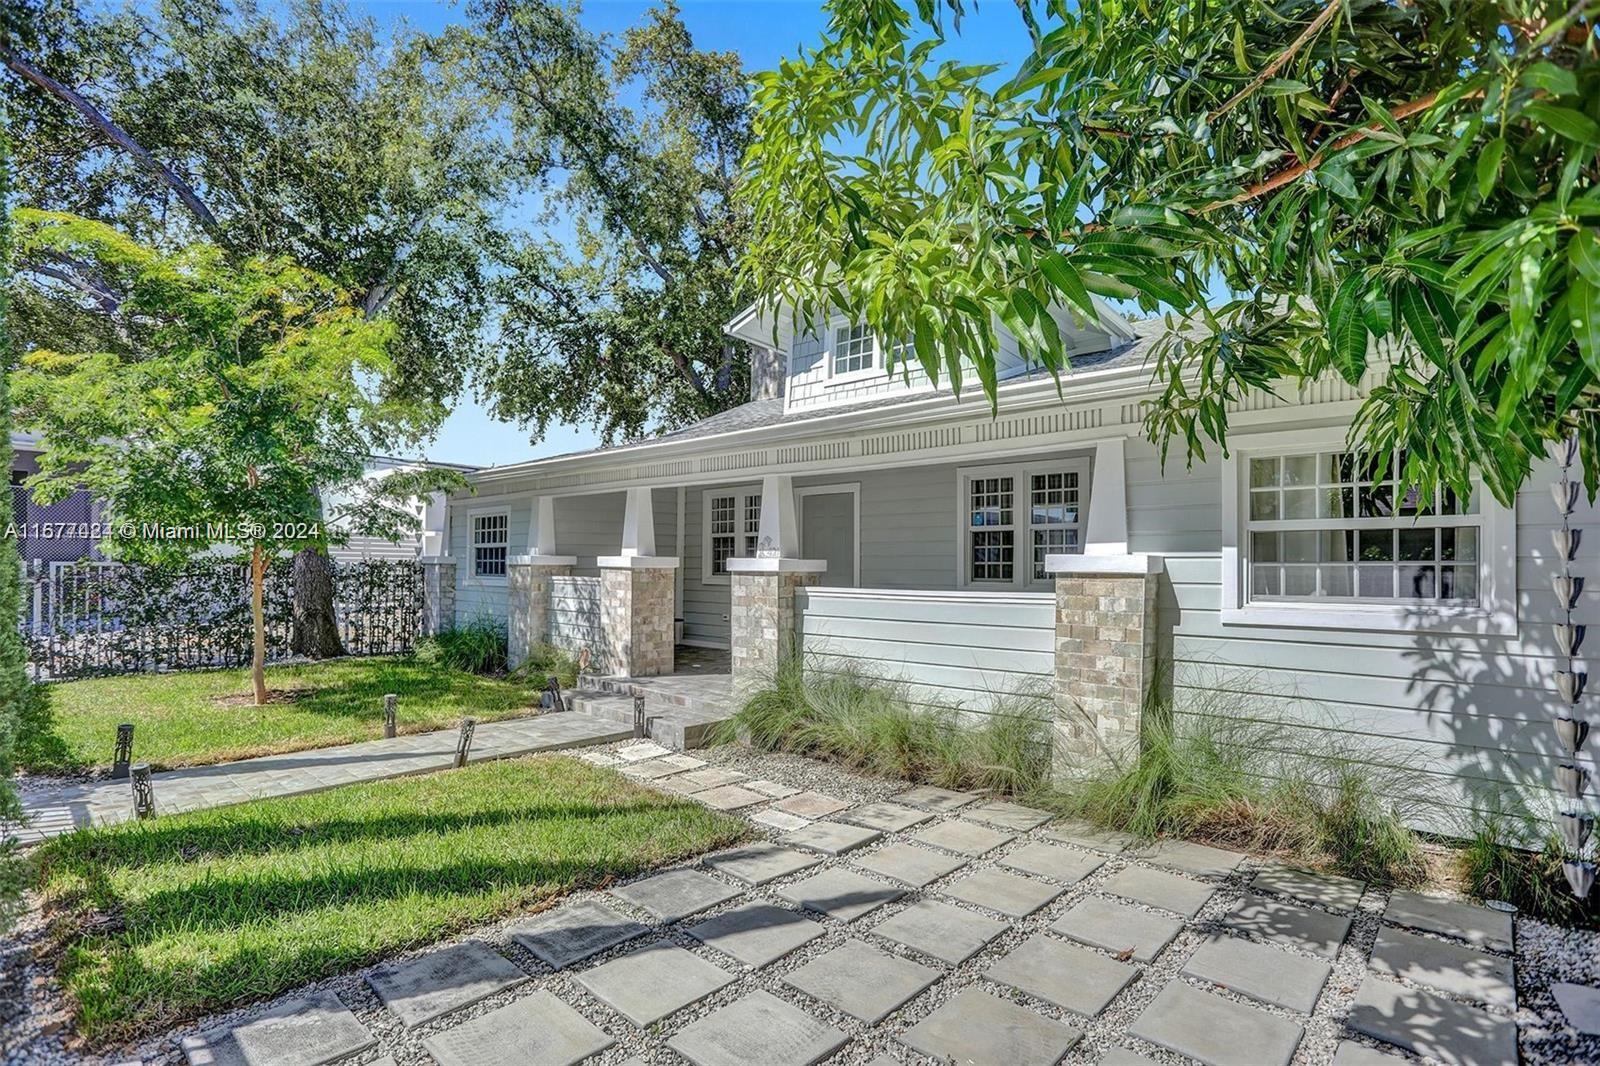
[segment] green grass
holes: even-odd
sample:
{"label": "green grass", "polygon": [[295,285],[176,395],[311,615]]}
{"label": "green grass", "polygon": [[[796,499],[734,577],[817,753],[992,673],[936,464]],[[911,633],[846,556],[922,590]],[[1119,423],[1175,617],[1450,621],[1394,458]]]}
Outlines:
{"label": "green grass", "polygon": [[381,657],[268,667],[268,689],[290,697],[262,708],[251,706],[248,671],[232,670],[133,676],[74,681],[49,686],[52,709],[48,726],[18,736],[18,763],[33,772],[66,772],[110,764],[117,723],[135,724],[134,758],[158,768],[199,765],[381,737],[383,694],[397,692],[400,732],[417,732],[453,726],[464,714],[488,721],[529,713],[538,703],[544,676],[488,677],[411,657]]}
{"label": "green grass", "polygon": [[1471,835],[1456,856],[1456,865],[1468,892],[1479,899],[1505,901],[1516,905],[1522,914],[1569,927],[1600,928],[1600,893],[1592,893],[1588,900],[1580,900],[1572,895],[1562,867],[1563,844],[1551,825],[1526,814],[1517,816],[1491,811],[1478,814],[1469,827]]}
{"label": "green grass", "polygon": [[79,1032],[97,1048],[128,1040],[231,1005],[246,1003],[416,947],[502,915],[534,908],[576,888],[593,887],[742,838],[747,831],[743,821],[637,785],[618,775],[571,758],[551,756],[476,765],[468,768],[79,832],[44,845],[38,856],[39,883],[60,949],[58,975],[78,1006]]}

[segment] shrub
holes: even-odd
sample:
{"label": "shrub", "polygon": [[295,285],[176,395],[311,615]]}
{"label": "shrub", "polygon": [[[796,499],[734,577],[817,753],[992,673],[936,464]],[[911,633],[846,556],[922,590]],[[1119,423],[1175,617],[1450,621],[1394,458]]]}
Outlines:
{"label": "shrub", "polygon": [[722,740],[738,738],[760,750],[779,750],[829,759],[861,771],[953,788],[974,788],[1020,796],[1040,787],[1048,774],[1049,746],[1047,723],[1036,702],[1023,695],[997,699],[990,714],[980,715],[954,706],[916,704],[903,686],[864,676],[850,664],[808,671],[799,656],[789,656],[779,667],[769,685],[751,696],[719,733]]}
{"label": "shrub", "polygon": [[480,618],[464,625],[449,629],[420,641],[415,650],[416,657],[422,661],[479,674],[503,673],[507,666],[508,643],[505,623],[489,618]]}
{"label": "shrub", "polygon": [[[1475,813],[1471,820],[1469,842],[1456,854],[1457,866],[1469,893],[1483,900],[1500,900],[1513,904],[1523,913],[1542,920],[1568,926],[1600,927],[1600,899],[1580,900],[1572,896],[1562,868],[1562,843],[1548,828],[1531,817],[1518,818],[1496,811]],[[1538,841],[1540,845],[1531,849],[1520,845]]]}
{"label": "shrub", "polygon": [[527,658],[513,673],[543,687],[549,676],[556,676],[563,689],[575,687],[578,679],[579,668],[577,659],[565,650],[550,644],[538,644],[531,647]]}

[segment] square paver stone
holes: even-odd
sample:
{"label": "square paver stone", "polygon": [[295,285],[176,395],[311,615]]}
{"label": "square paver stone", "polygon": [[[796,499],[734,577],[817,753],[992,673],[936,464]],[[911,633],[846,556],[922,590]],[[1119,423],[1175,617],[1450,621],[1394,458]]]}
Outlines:
{"label": "square paver stone", "polygon": [[1240,853],[1180,840],[1167,839],[1134,852],[1134,857],[1162,866],[1205,877],[1221,878],[1232,872],[1243,860],[1244,856]]}
{"label": "square paver stone", "polygon": [[1147,1056],[1123,1047],[1115,1047],[1108,1051],[1099,1061],[1098,1066],[1162,1066],[1164,1065]]}
{"label": "square paver stone", "polygon": [[1055,1005],[1089,1017],[1097,1016],[1138,974],[1138,967],[1037,934],[988,968],[986,975],[990,979],[1019,989]]}
{"label": "square paver stone", "polygon": [[1087,823],[1064,820],[1042,830],[1042,835],[1047,839],[1105,853],[1116,854],[1140,842],[1140,838],[1118,831],[1104,828]]}
{"label": "square paver stone", "polygon": [[641,1027],[648,1026],[674,1012],[701,1000],[734,980],[733,975],[687,951],[666,941],[658,941],[576,975],[576,980],[596,997]]}
{"label": "square paver stone", "polygon": [[1549,989],[1568,1023],[1580,1032],[1589,1035],[1600,1035],[1600,988],[1568,982],[1554,982]]}
{"label": "square paver stone", "polygon": [[750,779],[741,783],[746,787],[776,799],[782,799],[798,794],[802,790],[783,784],[765,779]]}
{"label": "square paver stone", "polygon": [[847,802],[832,796],[812,791],[804,791],[790,795],[779,800],[773,805],[775,809],[810,819],[821,819],[845,809],[849,806]]}
{"label": "square paver stone", "polygon": [[623,762],[636,762],[666,756],[673,754],[672,750],[654,742],[646,741],[625,746],[615,751],[614,755]]}
{"label": "square paver stone", "polygon": [[740,894],[739,890],[701,872],[690,869],[677,869],[612,888],[611,894],[648,912],[664,922],[676,921],[708,909],[734,898]]}
{"label": "square paver stone", "polygon": [[1004,801],[993,800],[962,810],[961,816],[993,826],[1018,832],[1026,832],[1051,820],[1052,816],[1046,812]]}
{"label": "square paver stone", "polygon": [[1006,930],[1007,923],[988,918],[951,905],[931,900],[922,900],[907,907],[874,928],[873,933],[922,952],[947,963],[957,964],[971,957]]}
{"label": "square paver stone", "polygon": [[1369,975],[1364,979],[1346,1019],[1347,1026],[1355,1032],[1420,1055],[1457,1066],[1513,1066],[1518,1062],[1517,1033],[1515,1022],[1426,991],[1411,988]]}
{"label": "square paver stone", "polygon": [[882,952],[859,940],[849,940],[785,976],[783,982],[870,1025],[876,1023],[926,989],[941,975],[939,970]]}
{"label": "square paver stone", "polygon": [[682,768],[669,764],[666,760],[652,759],[641,762],[621,764],[618,768],[624,775],[643,780],[652,780],[681,772]]}
{"label": "square paver stone", "polygon": [[555,969],[559,969],[644,934],[646,927],[597,902],[580,900],[511,925],[508,930],[513,940]]}
{"label": "square paver stone", "polygon": [[839,814],[837,819],[886,832],[898,832],[930,820],[934,815],[930,812],[886,801],[863,805]]}
{"label": "square paver stone", "polygon": [[796,830],[810,824],[808,820],[782,811],[767,809],[755,813],[749,816],[751,821],[784,832]]}
{"label": "square paver stone", "polygon": [[571,1066],[610,1047],[615,1040],[548,991],[543,990],[424,1040],[423,1047],[442,1066],[525,1066],[534,1062],[544,1066]]}
{"label": "square paver stone", "polygon": [[905,894],[902,889],[843,869],[829,869],[779,889],[778,894],[805,909],[850,923]]}
{"label": "square paver stone", "polygon": [[710,767],[681,774],[672,780],[676,783],[693,786],[701,791],[721,787],[745,780],[747,775],[739,772],[717,767]]}
{"label": "square paver stone", "polygon": [[1335,957],[1351,925],[1351,918],[1247,893],[1233,910],[1223,917],[1221,924],[1227,930],[1310,951],[1330,959]]}
{"label": "square paver stone", "polygon": [[947,854],[899,842],[894,842],[868,853],[860,854],[850,859],[853,864],[915,887],[920,888],[965,866],[968,860],[953,857]]}
{"label": "square paver stone", "polygon": [[1407,890],[1397,890],[1392,893],[1383,916],[1385,920],[1394,924],[1461,939],[1478,946],[1505,953],[1511,952],[1513,945],[1513,919],[1511,914],[1480,906],[1458,902]]}
{"label": "square paver stone", "polygon": [[822,860],[807,853],[769,843],[759,843],[706,856],[702,861],[708,866],[753,885],[760,885],[818,864]]}
{"label": "square paver stone", "polygon": [[1014,834],[1001,832],[958,819],[953,819],[923,828],[913,835],[913,839],[968,856],[980,856],[1014,839]]}
{"label": "square paver stone", "polygon": [[848,1041],[846,1034],[820,1022],[768,992],[758,990],[700,1020],[669,1039],[666,1045],[698,1066],[748,1066],[757,1062],[767,1066],[809,1066],[833,1054]]}
{"label": "square paver stone", "polygon": [[1287,1066],[1305,1032],[1299,1024],[1176,981],[1169,983],[1128,1029],[1130,1034],[1212,1066]]}
{"label": "square paver stone", "polygon": [[285,1003],[241,1025],[184,1038],[181,1044],[190,1066],[319,1066],[353,1055],[375,1044],[376,1040],[345,1005],[331,992],[323,991]]}
{"label": "square paver stone", "polygon": [[1183,926],[1181,921],[1158,916],[1128,905],[1095,896],[1089,896],[1076,903],[1051,925],[1051,929],[1075,940],[1144,962],[1150,961],[1174,939]]}
{"label": "square paver stone", "polygon": [[1006,872],[997,868],[987,868],[953,882],[939,890],[945,895],[1013,917],[1024,917],[1043,907],[1065,891],[1064,887]]}
{"label": "square paver stone", "polygon": [[762,794],[738,785],[725,785],[694,793],[692,798],[714,809],[723,810],[734,810],[765,802],[769,799]]}
{"label": "square paver stone", "polygon": [[898,1038],[909,1047],[941,1061],[960,1063],[1003,1063],[1009,1066],[1054,1066],[1082,1037],[1081,1031],[1044,1017],[1016,1003],[1005,1001],[976,989],[968,989],[953,997]]}
{"label": "square paver stone", "polygon": [[1388,927],[1380,927],[1371,955],[1371,966],[1374,971],[1463,998],[1510,1010],[1515,1009],[1516,1001],[1512,960],[1470,948]]}
{"label": "square paver stone", "polygon": [[1216,892],[1213,885],[1173,873],[1134,864],[1121,870],[1109,878],[1100,886],[1103,891],[1162,909],[1193,917]]}
{"label": "square paver stone", "polygon": [[471,941],[434,951],[415,960],[378,967],[366,978],[380,1000],[408,1028],[418,1026],[523,982],[529,978],[521,969],[481,942]]}
{"label": "square paver stone", "polygon": [[1338,875],[1320,873],[1283,866],[1265,868],[1257,873],[1250,883],[1251,889],[1281,895],[1339,910],[1355,910],[1364,892],[1366,884],[1359,880]]}
{"label": "square paver stone", "polygon": [[1311,1013],[1331,971],[1330,965],[1299,955],[1232,936],[1214,936],[1202,944],[1185,964],[1182,972],[1264,1002],[1307,1014]]}
{"label": "square paver stone", "polygon": [[752,967],[763,967],[825,933],[824,927],[792,910],[765,903],[752,903],[740,906],[688,927],[688,932],[698,940]]}
{"label": "square paver stone", "polygon": [[927,809],[939,813],[947,813],[958,809],[971,803],[978,798],[975,794],[923,785],[891,797],[894,802]]}
{"label": "square paver stone", "polygon": [[1348,1040],[1341,1040],[1336,1047],[1331,1066],[1399,1066],[1410,1061],[1400,1056]]}
{"label": "square paver stone", "polygon": [[789,833],[781,838],[782,843],[818,852],[831,856],[841,855],[871,843],[883,836],[880,831],[846,823],[830,821],[820,821]]}
{"label": "square paver stone", "polygon": [[1012,869],[1049,878],[1071,885],[1083,879],[1103,864],[1104,858],[1099,855],[1045,843],[1028,844],[1000,858],[998,863]]}

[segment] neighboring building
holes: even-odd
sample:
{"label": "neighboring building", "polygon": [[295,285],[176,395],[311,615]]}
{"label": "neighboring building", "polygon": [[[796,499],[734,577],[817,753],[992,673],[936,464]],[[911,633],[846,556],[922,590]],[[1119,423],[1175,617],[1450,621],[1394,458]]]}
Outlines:
{"label": "neighboring building", "polygon": [[[392,540],[383,537],[352,535],[346,542],[331,549],[330,554],[337,561],[368,559],[414,559],[424,555],[436,555],[442,553],[446,505],[442,494],[435,493],[427,497],[411,500],[411,509],[421,524],[415,534]],[[342,504],[363,491],[363,487],[395,471],[412,471],[426,467],[452,469],[467,475],[480,468],[474,466],[380,456],[367,459],[361,482],[324,499],[325,512],[337,516]],[[331,524],[336,528],[344,524],[335,516]]]}
{"label": "neighboring building", "polygon": [[[469,476],[475,491],[449,500],[448,560],[454,567],[454,618],[505,617],[520,565],[537,571],[534,599],[519,591],[510,618],[514,637],[626,649],[604,663],[628,665],[655,637],[637,604],[655,593],[635,578],[602,585],[595,575],[641,566],[670,571],[669,608],[688,644],[732,649],[735,679],[777,640],[914,685],[914,691],[983,711],[1000,692],[1053,689],[1062,719],[1081,712],[1093,743],[1124,743],[1158,668],[1177,705],[1295,717],[1355,757],[1414,771],[1441,788],[1438,815],[1522,799],[1548,811],[1550,769],[1557,757],[1548,691],[1555,660],[1548,466],[1540,467],[1516,511],[1480,491],[1470,500],[1419,501],[1392,483],[1362,481],[1341,446],[1363,391],[1334,378],[1248,397],[1233,410],[1229,450],[1186,469],[1180,448],[1165,468],[1144,433],[1141,403],[1154,395],[1145,353],[1161,322],[1127,322],[1105,307],[1099,321],[1084,324],[1061,312],[1074,368],[1061,385],[1030,369],[1007,338],[996,411],[974,386],[957,399],[919,374],[886,376],[882,341],[844,316],[800,331],[747,311],[727,331],[757,348],[753,401],[677,432],[619,447],[483,469]],[[1085,744],[1083,725],[1062,721],[1071,744]],[[1594,612],[1586,592],[1579,620]]]}

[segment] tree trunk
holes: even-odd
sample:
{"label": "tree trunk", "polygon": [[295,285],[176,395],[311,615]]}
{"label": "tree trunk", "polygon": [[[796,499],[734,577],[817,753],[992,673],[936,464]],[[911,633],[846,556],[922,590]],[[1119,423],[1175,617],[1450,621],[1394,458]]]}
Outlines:
{"label": "tree trunk", "polygon": [[252,547],[251,563],[252,583],[251,602],[253,633],[252,668],[255,702],[258,707],[267,705],[267,690],[264,673],[266,654],[266,643],[264,609],[264,580],[266,563],[260,545]]}
{"label": "tree trunk", "polygon": [[322,548],[310,547],[296,553],[293,563],[293,614],[291,649],[295,654],[318,659],[345,655],[334,610],[334,581],[332,561]]}

